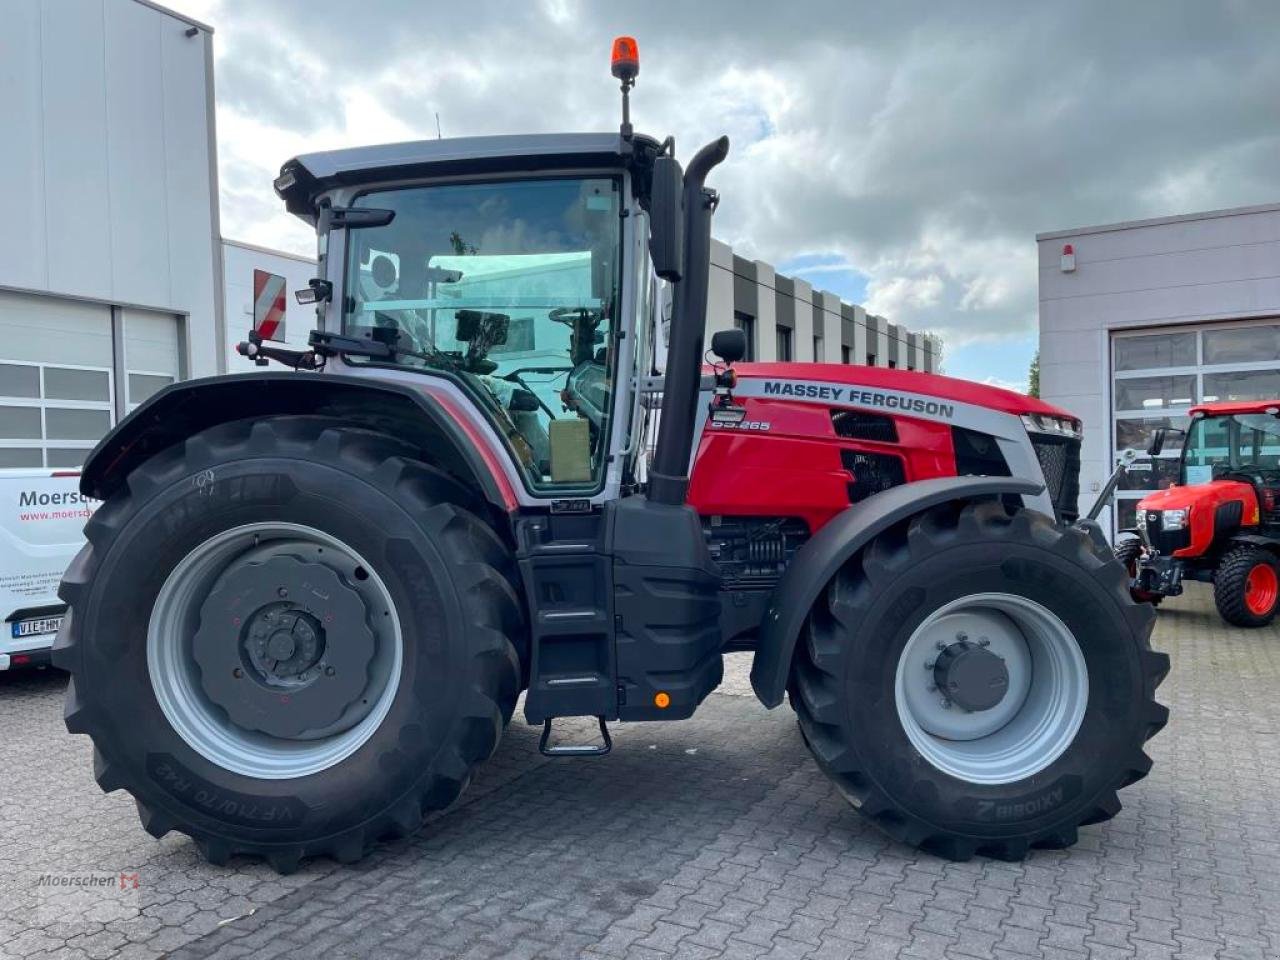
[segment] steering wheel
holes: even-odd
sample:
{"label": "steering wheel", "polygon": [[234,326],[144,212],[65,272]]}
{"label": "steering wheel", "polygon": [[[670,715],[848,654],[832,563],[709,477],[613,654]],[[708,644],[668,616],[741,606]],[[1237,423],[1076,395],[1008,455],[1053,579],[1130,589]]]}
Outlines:
{"label": "steering wheel", "polygon": [[593,321],[597,324],[602,317],[602,313],[599,309],[586,307],[561,307],[549,310],[548,317],[553,321],[572,326],[575,322]]}

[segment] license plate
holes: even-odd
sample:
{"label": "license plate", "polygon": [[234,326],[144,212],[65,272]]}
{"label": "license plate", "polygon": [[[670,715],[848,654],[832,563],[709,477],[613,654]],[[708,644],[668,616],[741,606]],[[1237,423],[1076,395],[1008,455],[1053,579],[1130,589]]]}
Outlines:
{"label": "license plate", "polygon": [[52,634],[57,632],[63,620],[62,616],[24,620],[15,622],[11,624],[12,637],[16,639],[48,634]]}

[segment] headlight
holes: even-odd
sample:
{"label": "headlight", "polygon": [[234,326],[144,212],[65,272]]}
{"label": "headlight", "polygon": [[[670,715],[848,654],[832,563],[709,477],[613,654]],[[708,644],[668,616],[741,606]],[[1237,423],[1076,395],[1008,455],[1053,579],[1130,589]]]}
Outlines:
{"label": "headlight", "polygon": [[1179,530],[1186,527],[1189,512],[1188,508],[1180,508],[1166,510],[1162,512],[1162,529],[1166,531]]}
{"label": "headlight", "polygon": [[1040,414],[1024,414],[1021,418],[1025,427],[1029,432],[1077,438],[1081,437],[1081,426],[1079,421],[1071,418]]}

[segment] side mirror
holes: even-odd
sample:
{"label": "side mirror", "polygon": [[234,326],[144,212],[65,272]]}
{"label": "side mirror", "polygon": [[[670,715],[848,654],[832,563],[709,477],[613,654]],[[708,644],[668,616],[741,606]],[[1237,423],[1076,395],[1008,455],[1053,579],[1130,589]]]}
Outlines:
{"label": "side mirror", "polygon": [[652,174],[649,210],[650,222],[650,251],[654,269],[658,277],[671,282],[680,282],[683,273],[684,241],[683,173],[678,162],[668,154],[655,159]]}
{"label": "side mirror", "polygon": [[1148,456],[1157,456],[1162,452],[1166,437],[1166,428],[1160,427],[1154,431],[1147,449]]}
{"label": "side mirror", "polygon": [[747,338],[744,330],[736,328],[717,331],[713,334],[710,351],[730,365],[744,358],[747,351]]}

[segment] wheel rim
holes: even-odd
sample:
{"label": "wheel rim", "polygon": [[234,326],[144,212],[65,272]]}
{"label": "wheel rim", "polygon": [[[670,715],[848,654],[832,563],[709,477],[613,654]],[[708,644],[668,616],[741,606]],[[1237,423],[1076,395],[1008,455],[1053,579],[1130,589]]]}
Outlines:
{"label": "wheel rim", "polygon": [[147,661],[152,687],[161,710],[177,734],[201,756],[228,771],[260,779],[290,779],[314,774],[340,763],[366,743],[387,716],[398,687],[403,664],[403,646],[399,618],[387,588],[372,566],[349,546],[323,531],[293,523],[254,523],[224,531],[196,547],[174,568],[159,591],[148,626]]}
{"label": "wheel rim", "polygon": [[1245,602],[1250,613],[1261,617],[1269,614],[1275,605],[1280,586],[1275,569],[1268,563],[1258,563],[1250,571],[1247,577],[1245,587]]}
{"label": "wheel rim", "polygon": [[1088,697],[1088,674],[1083,655],[1070,629],[1049,609],[1027,598],[1007,593],[984,593],[959,598],[934,611],[909,637],[896,667],[895,698],[899,720],[912,745],[935,769],[971,783],[996,784],[1023,780],[1050,765],[1068,748],[1084,719]]}

